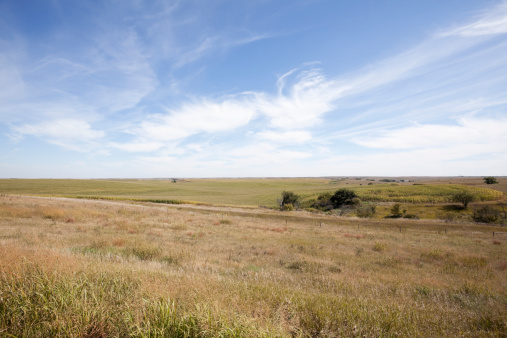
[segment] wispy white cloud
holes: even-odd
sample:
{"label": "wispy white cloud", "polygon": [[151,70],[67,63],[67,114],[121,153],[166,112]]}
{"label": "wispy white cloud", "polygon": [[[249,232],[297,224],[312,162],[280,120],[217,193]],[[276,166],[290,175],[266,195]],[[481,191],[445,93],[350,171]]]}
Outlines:
{"label": "wispy white cloud", "polygon": [[[218,172],[222,166],[234,170],[263,167],[267,173],[273,163],[279,168],[300,165],[298,173],[312,176],[311,169],[327,167],[331,172],[314,172],[315,175],[329,175],[341,168],[358,169],[384,168],[387,172],[395,163],[400,169],[398,174],[408,174],[423,161],[432,165],[454,166],[472,162],[470,156],[495,153],[498,160],[489,159],[489,164],[505,163],[506,98],[507,82],[507,44],[502,34],[507,34],[507,2],[490,8],[475,19],[459,26],[443,29],[403,52],[341,75],[329,75],[315,63],[303,65],[273,79],[273,91],[260,89],[223,96],[188,94],[176,97],[172,91],[173,79],[190,68],[212,55],[222,54],[232,48],[271,38],[274,34],[257,33],[246,29],[215,28],[209,31],[194,28],[198,18],[178,18],[180,3],[167,7],[160,1],[139,17],[121,6],[117,16],[99,15],[85,42],[75,44],[75,50],[64,50],[55,42],[50,52],[30,55],[30,50],[16,47],[20,55],[6,53],[10,48],[0,48],[0,114],[4,124],[10,128],[10,138],[19,141],[28,136],[36,137],[68,149],[83,151],[107,149],[111,151],[131,153],[126,156],[151,155],[137,158],[138,163],[155,163],[161,170],[177,161],[189,172],[200,173],[208,165]],[[146,3],[133,1],[130,5],[145,10]],[[346,155],[359,149],[361,156]],[[322,165],[308,164],[310,159]]]}
{"label": "wispy white cloud", "polygon": [[283,90],[276,95],[271,95],[267,93],[251,92],[230,96],[217,100],[203,99],[197,102],[183,104],[180,108],[168,109],[166,114],[156,114],[148,116],[146,120],[142,122],[139,128],[133,128],[130,132],[140,138],[155,140],[162,142],[167,141],[182,140],[190,136],[201,133],[215,133],[234,130],[247,125],[257,118],[265,118],[274,129],[258,133],[258,137],[282,143],[287,142],[301,143],[311,140],[311,133],[304,129],[317,125],[321,122],[320,118],[323,114],[332,110],[331,101],[335,93],[330,92],[331,83],[324,78],[318,70],[308,70],[298,75],[286,94]]}
{"label": "wispy white cloud", "polygon": [[255,110],[248,101],[234,98],[218,102],[212,102],[205,100],[198,102],[184,105],[178,109],[168,110],[167,114],[159,114],[150,116],[147,120],[143,122],[139,128],[132,131],[136,135],[145,138],[163,141],[171,141],[185,138],[198,133],[211,133],[222,132],[235,129],[249,123],[256,114]]}
{"label": "wispy white cloud", "polygon": [[62,119],[60,120],[49,121],[34,125],[22,125],[13,127],[13,131],[17,134],[21,136],[27,135],[41,137],[47,137],[51,139],[74,140],[80,140],[87,141],[99,139],[104,136],[104,132],[92,129],[89,123],[81,120]]}
{"label": "wispy white cloud", "polygon": [[89,123],[83,120],[63,119],[48,121],[37,124],[26,124],[12,127],[12,132],[9,136],[15,141],[19,141],[27,136],[35,137],[47,140],[49,142],[71,150],[85,152],[93,149],[97,150],[98,148],[94,143],[98,141],[106,135],[103,131],[93,129]]}
{"label": "wispy white cloud", "polygon": [[258,35],[251,35],[236,37],[229,37],[221,35],[207,36],[203,38],[194,46],[190,46],[182,49],[182,50],[174,56],[176,60],[173,66],[175,68],[180,68],[212,54],[226,50],[230,48],[237,47],[273,37],[267,34],[260,34]]}
{"label": "wispy white cloud", "polygon": [[[8,56],[0,54],[0,101],[3,102],[14,100],[21,97],[25,90],[25,85],[23,81],[19,70],[15,66],[14,62],[7,57]],[[1,115],[1,108],[0,113]]]}
{"label": "wispy white cloud", "polygon": [[137,142],[127,143],[121,143],[113,142],[108,144],[108,146],[112,148],[117,149],[128,152],[152,152],[158,150],[163,147],[163,143],[156,142],[136,141]]}
{"label": "wispy white cloud", "polygon": [[485,145],[470,143],[454,144],[442,147],[433,147],[421,149],[404,149],[400,151],[376,151],[370,154],[350,155],[337,154],[321,161],[321,168],[325,168],[321,175],[332,175],[334,171],[344,175],[371,175],[371,169],[375,167],[375,175],[382,176],[429,176],[488,175],[504,175],[507,164],[507,154],[500,148],[505,145],[489,144],[493,147],[489,151]]}
{"label": "wispy white cloud", "polygon": [[216,46],[219,38],[217,36],[213,37],[207,37],[195,47],[182,52],[177,56],[177,60],[174,65],[175,68],[180,68],[201,58],[212,49],[217,47]]}
{"label": "wispy white cloud", "polygon": [[429,124],[412,126],[386,131],[374,136],[352,139],[353,142],[369,148],[386,149],[407,149],[424,148],[443,147],[444,148],[456,145],[467,145],[474,144],[483,146],[483,151],[487,151],[503,149],[507,149],[507,119],[494,119],[462,118],[457,121],[457,125],[441,125]]}
{"label": "wispy white cloud", "polygon": [[[483,42],[483,39],[473,39],[471,34],[442,34],[438,33],[406,52],[369,66],[357,72],[329,79],[318,69],[292,69],[278,78],[276,85],[278,90],[275,95],[265,92],[255,92],[243,94],[245,99],[241,100],[234,98],[220,101],[206,100],[199,105],[199,110],[209,112],[209,116],[216,115],[219,122],[222,108],[227,109],[231,104],[240,112],[242,106],[252,112],[249,118],[239,124],[225,125],[224,131],[248,124],[253,116],[263,116],[267,118],[271,127],[279,131],[272,131],[267,134],[258,134],[273,140],[290,136],[282,130],[300,130],[319,126],[327,113],[339,113],[342,102],[352,97],[357,97],[396,83],[430,76],[434,78],[432,83],[426,80],[419,84],[419,88],[414,87],[415,82],[409,83],[408,87],[415,91],[410,96],[400,97],[407,94],[405,88],[400,88],[400,96],[392,92],[386,94],[398,99],[397,106],[394,110],[398,113],[405,108],[405,118],[424,119],[442,115],[441,110],[456,111],[456,105],[463,105],[462,96],[457,99],[456,90],[463,92],[468,87],[478,86],[469,80],[457,78],[471,64],[463,61],[479,52],[452,58]],[[181,128],[181,124],[174,121],[187,114],[185,107],[180,112],[173,110],[170,114],[176,117],[159,117],[156,123],[146,122],[144,126],[148,134],[155,135],[157,139],[162,139],[161,134],[172,135],[171,139],[185,138],[206,128]],[[502,33],[502,18],[507,18],[506,6],[502,5],[498,14],[496,9],[492,9],[474,22],[451,31],[467,31],[474,27],[497,27],[490,32]],[[385,124],[392,123],[389,117],[378,115],[378,111],[392,109],[393,103],[377,102],[378,106],[369,111],[360,112],[358,116],[373,117],[379,127],[383,124],[381,119],[385,119]],[[491,63],[482,65],[467,73],[476,80],[485,69],[493,67]],[[452,76],[445,72],[440,75],[436,72],[443,67],[450,68]],[[497,46],[497,50],[490,50],[491,54],[506,50],[503,46]],[[482,99],[483,107],[490,105],[490,99]],[[189,120],[194,120],[195,114],[189,113]],[[435,89],[437,86],[446,87],[443,91]],[[425,107],[425,102],[431,101],[430,106]],[[170,125],[177,126],[175,130],[171,130]],[[217,128],[209,128],[210,133]],[[467,80],[460,84],[460,80]]]}
{"label": "wispy white cloud", "polygon": [[224,155],[219,158],[226,160],[231,166],[238,167],[252,166],[263,167],[269,164],[268,166],[292,163],[295,161],[304,160],[313,157],[312,153],[300,150],[281,148],[275,144],[266,142],[259,142],[261,143],[249,144],[244,146],[230,147],[224,150]]}
{"label": "wispy white cloud", "polygon": [[493,10],[489,9],[485,12],[476,20],[470,23],[442,33],[443,36],[456,35],[468,37],[503,34],[507,33],[507,2],[503,2],[496,6]]}
{"label": "wispy white cloud", "polygon": [[267,130],[269,131],[264,131],[256,133],[256,136],[262,139],[273,142],[285,144],[301,144],[306,143],[312,140],[312,136],[310,132],[305,130],[293,131],[281,131]]}
{"label": "wispy white cloud", "polygon": [[[298,129],[312,127],[322,122],[321,117],[336,108],[333,102],[342,94],[343,90],[332,81],[328,80],[318,69],[311,69],[296,73],[293,70],[280,77],[277,83],[278,89],[278,94],[273,96],[264,93],[256,95],[255,105],[260,113],[268,117],[270,121],[270,126],[281,129]],[[297,74],[295,81],[286,91],[286,81],[288,76]]]}

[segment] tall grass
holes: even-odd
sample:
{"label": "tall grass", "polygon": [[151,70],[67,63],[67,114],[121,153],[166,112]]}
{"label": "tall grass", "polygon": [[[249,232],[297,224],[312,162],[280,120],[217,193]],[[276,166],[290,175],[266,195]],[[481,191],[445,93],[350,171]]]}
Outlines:
{"label": "tall grass", "polygon": [[56,273],[49,273],[39,268],[31,266],[15,274],[1,274],[0,279],[0,329],[3,335],[51,337],[60,336],[102,337],[109,336],[139,336],[188,337],[203,336],[214,337],[218,336],[239,337],[255,333],[254,327],[245,326],[240,319],[221,317],[219,313],[198,307],[188,311],[170,299],[146,299],[139,289],[139,283],[128,274],[122,273],[83,273],[67,276]]}
{"label": "tall grass", "polygon": [[[92,203],[31,198],[0,197],[0,244],[0,336],[116,336],[225,337],[404,336],[464,336],[466,337],[506,335],[507,271],[505,252],[506,239],[498,236],[492,237],[491,231],[501,231],[501,227],[470,224],[451,224],[435,221],[349,219],[323,215],[285,216],[260,209],[245,215],[230,213],[223,219],[220,211],[181,210],[157,205],[149,206],[120,205],[96,201]],[[59,210],[64,217],[55,221],[35,210]],[[75,222],[62,221],[74,216]]]}

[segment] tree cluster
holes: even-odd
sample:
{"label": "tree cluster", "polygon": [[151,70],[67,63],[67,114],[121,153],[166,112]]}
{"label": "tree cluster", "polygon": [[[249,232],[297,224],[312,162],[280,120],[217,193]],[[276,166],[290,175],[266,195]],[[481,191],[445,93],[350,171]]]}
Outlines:
{"label": "tree cluster", "polygon": [[300,196],[290,191],[283,191],[282,194],[281,198],[276,199],[281,210],[288,211],[295,210],[293,209],[298,209],[300,204],[299,199],[300,201]]}
{"label": "tree cluster", "polygon": [[359,217],[373,217],[376,210],[375,206],[371,204],[361,204],[361,201],[355,192],[349,189],[342,188],[337,190],[334,194],[328,192],[321,194],[314,200],[301,203],[300,196],[290,191],[283,191],[281,197],[276,200],[281,211],[288,211],[298,209],[302,205],[309,210],[315,210],[315,209],[328,212],[334,210],[339,210],[340,214],[347,212],[354,212]]}

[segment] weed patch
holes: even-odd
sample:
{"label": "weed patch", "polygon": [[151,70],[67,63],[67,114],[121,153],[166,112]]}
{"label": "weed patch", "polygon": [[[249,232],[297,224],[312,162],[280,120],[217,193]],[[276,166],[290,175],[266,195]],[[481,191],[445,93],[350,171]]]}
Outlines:
{"label": "weed patch", "polygon": [[128,255],[133,256],[141,260],[152,260],[160,257],[161,253],[161,249],[157,246],[146,243],[137,243],[132,246],[126,247],[123,251]]}
{"label": "weed patch", "polygon": [[372,250],[377,252],[381,252],[385,251],[386,247],[386,246],[387,245],[376,242],[372,249]]}

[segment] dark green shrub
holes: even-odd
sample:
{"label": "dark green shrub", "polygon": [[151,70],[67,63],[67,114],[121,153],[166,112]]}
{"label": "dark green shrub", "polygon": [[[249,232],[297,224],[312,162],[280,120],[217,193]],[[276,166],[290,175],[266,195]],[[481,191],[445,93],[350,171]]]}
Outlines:
{"label": "dark green shrub", "polygon": [[324,193],[320,195],[319,195],[317,199],[312,205],[312,207],[320,210],[327,211],[333,209],[333,205],[331,201],[330,200],[333,194],[329,193]]}
{"label": "dark green shrub", "polygon": [[481,223],[497,223],[501,221],[502,219],[502,215],[500,211],[499,210],[488,205],[485,205],[478,208],[475,208],[472,215],[472,219],[476,222]]}
{"label": "dark green shrub", "polygon": [[498,184],[498,182],[496,178],[494,177],[484,177],[483,179],[486,184]]}
{"label": "dark green shrub", "polygon": [[349,205],[353,204],[357,202],[357,200],[353,200],[359,197],[354,193],[354,191],[344,188],[337,190],[334,195],[330,198],[330,202],[331,202],[334,208],[339,208],[344,205]]}
{"label": "dark green shrub", "polygon": [[[281,198],[277,199],[277,201],[281,210],[285,210],[285,205],[289,205],[290,204],[292,208],[291,210],[298,209],[299,207],[299,202],[300,196],[290,191],[283,191],[282,194]],[[286,208],[290,209],[289,207]]]}

